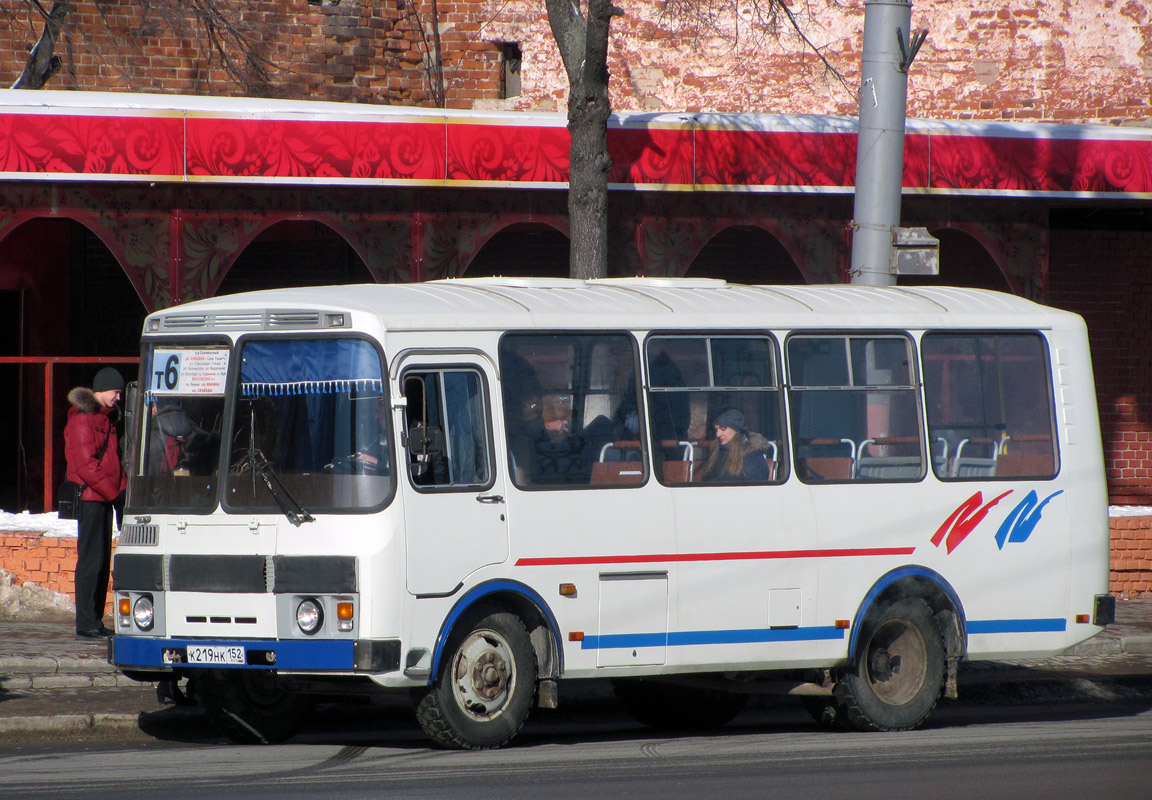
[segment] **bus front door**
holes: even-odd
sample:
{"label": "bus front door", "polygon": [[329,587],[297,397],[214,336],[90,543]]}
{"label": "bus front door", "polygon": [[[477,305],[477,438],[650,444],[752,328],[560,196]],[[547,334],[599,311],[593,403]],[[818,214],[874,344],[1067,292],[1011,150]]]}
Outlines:
{"label": "bus front door", "polygon": [[401,489],[405,494],[406,581],[409,592],[418,595],[446,594],[455,591],[466,577],[480,567],[505,561],[509,557],[504,480],[493,452],[491,388],[494,384],[491,365],[471,356],[438,354],[413,357],[401,365],[401,391],[406,400],[401,422],[403,438]]}

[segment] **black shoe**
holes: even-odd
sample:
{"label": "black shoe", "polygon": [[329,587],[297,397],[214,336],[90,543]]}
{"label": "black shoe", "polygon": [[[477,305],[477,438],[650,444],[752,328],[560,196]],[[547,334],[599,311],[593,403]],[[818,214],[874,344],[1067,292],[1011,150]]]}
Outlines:
{"label": "black shoe", "polygon": [[97,639],[113,637],[115,635],[113,631],[103,627],[95,628],[76,632],[77,637]]}

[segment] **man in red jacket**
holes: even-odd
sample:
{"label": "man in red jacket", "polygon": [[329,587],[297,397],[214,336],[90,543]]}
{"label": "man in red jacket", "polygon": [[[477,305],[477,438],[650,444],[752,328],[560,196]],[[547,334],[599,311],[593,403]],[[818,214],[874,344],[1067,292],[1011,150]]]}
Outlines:
{"label": "man in red jacket", "polygon": [[82,492],[75,582],[77,635],[86,638],[110,637],[114,633],[103,626],[109,578],[114,503],[126,486],[126,476],[121,464],[115,423],[118,416],[117,406],[124,388],[124,380],[117,370],[106,366],[97,373],[91,388],[77,387],[68,392],[68,400],[72,404],[64,432],[67,479],[86,486]]}

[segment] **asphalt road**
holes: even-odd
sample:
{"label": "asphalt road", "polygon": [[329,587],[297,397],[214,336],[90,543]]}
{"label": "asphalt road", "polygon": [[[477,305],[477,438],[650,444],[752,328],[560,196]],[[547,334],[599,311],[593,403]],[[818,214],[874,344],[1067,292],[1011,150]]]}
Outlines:
{"label": "asphalt road", "polygon": [[286,745],[241,747],[224,743],[194,714],[153,731],[155,738],[129,737],[117,740],[63,741],[40,740],[0,746],[0,774],[5,798],[114,798],[186,798],[493,798],[588,797],[636,800],[679,798],[932,798],[1146,798],[1152,795],[1152,708],[1146,701],[1134,703],[985,706],[943,705],[924,730],[894,735],[821,732],[795,704],[757,705],[726,728],[709,735],[666,735],[635,725],[607,703],[534,719],[511,748],[495,752],[463,753],[432,750],[402,707],[330,711],[308,732]]}

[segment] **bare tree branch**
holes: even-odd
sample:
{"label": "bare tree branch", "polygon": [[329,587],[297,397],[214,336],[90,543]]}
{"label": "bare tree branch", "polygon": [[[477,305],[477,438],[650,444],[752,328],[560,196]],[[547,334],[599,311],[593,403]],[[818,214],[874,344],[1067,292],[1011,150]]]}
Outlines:
{"label": "bare tree branch", "polygon": [[70,6],[69,0],[57,0],[46,14],[43,7],[37,0],[31,0],[28,4],[36,9],[45,18],[45,25],[40,37],[31,50],[23,72],[12,85],[12,89],[40,89],[60,70],[62,61],[55,53],[56,43],[66,24]]}
{"label": "bare tree branch", "polygon": [[[805,49],[815,55],[823,65],[825,73],[850,92],[855,93],[841,72],[826,55],[827,45],[818,45],[807,32],[799,14],[789,0],[667,0],[660,16],[669,31],[685,37],[698,47],[706,40],[727,42],[734,48],[744,48],[759,53],[774,40],[779,40],[785,32],[797,38]],[[840,5],[836,0],[822,0],[829,5]]]}

